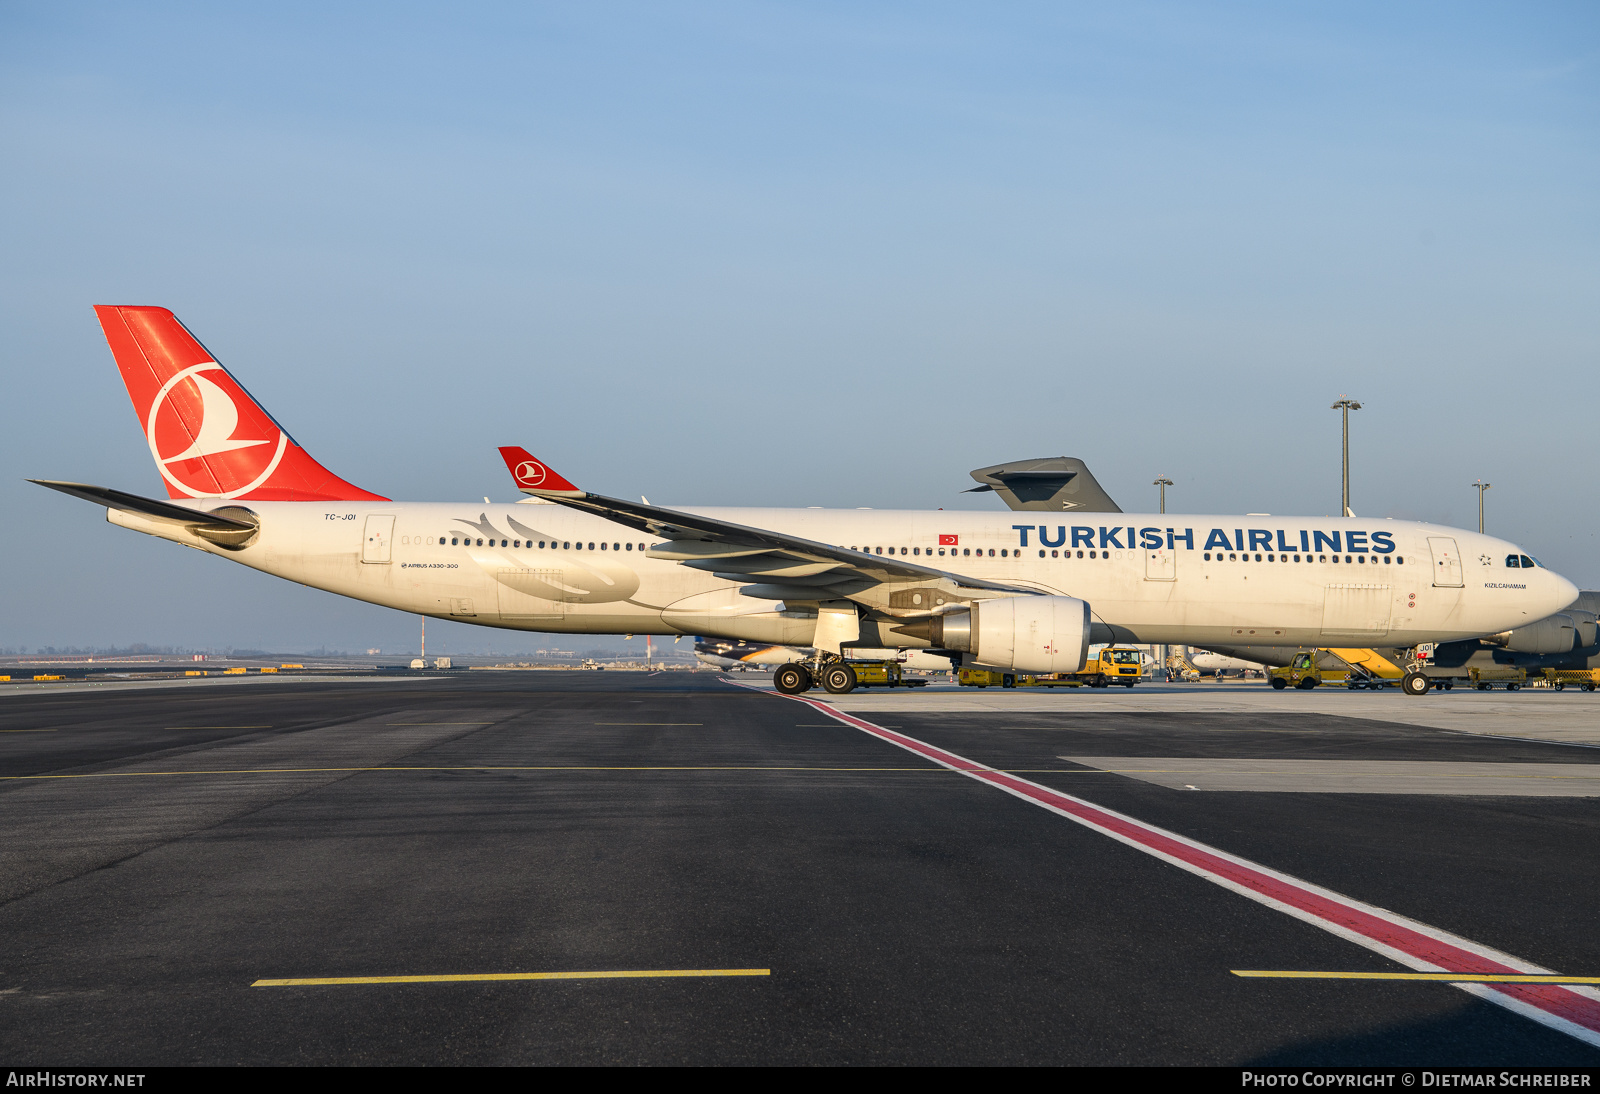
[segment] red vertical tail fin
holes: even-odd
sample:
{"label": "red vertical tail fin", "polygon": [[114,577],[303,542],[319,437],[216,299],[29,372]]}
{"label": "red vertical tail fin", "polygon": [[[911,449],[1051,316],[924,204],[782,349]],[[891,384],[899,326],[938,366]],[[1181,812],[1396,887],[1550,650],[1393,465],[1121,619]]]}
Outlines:
{"label": "red vertical tail fin", "polygon": [[275,501],[387,500],[342,480],[311,458],[212,356],[168,309],[144,306],[99,306],[95,309],[142,426],[153,457],[172,499],[212,497]]}

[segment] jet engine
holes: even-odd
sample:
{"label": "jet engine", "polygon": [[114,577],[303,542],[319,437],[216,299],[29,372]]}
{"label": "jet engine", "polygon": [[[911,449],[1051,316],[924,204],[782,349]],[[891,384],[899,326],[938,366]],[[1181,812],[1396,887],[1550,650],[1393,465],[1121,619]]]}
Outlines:
{"label": "jet engine", "polygon": [[1532,624],[1495,635],[1488,640],[1510,651],[1538,655],[1566,653],[1574,649],[1578,638],[1578,623],[1571,615],[1563,613],[1551,616]]}
{"label": "jet engine", "polygon": [[919,620],[893,630],[930,641],[941,648],[971,653],[974,660],[986,666],[1030,673],[1076,672],[1084,667],[1090,636],[1089,604],[1081,599],[1063,596],[1025,596],[975,602],[971,607]]}
{"label": "jet engine", "polygon": [[1595,646],[1600,638],[1600,629],[1597,629],[1597,623],[1600,623],[1600,617],[1594,613],[1580,609],[1568,609],[1563,613],[1574,620],[1577,634],[1577,648],[1586,649]]}

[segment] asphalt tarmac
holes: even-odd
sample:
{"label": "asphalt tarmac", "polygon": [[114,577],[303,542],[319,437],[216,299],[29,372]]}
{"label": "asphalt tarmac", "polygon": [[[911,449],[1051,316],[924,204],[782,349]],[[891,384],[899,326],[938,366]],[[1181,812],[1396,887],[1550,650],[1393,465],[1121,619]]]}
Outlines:
{"label": "asphalt tarmac", "polygon": [[[708,675],[524,672],[357,684],[324,681],[4,695],[0,707],[0,1054],[17,1065],[328,1064],[1600,1064],[1600,1048],[1445,983],[1340,979],[1245,979],[1230,970],[1405,971],[1388,957],[798,703]],[[1464,765],[1594,765],[1595,749],[1277,707],[1209,714],[1074,709],[1068,694],[1055,711],[919,710],[911,694],[873,723],[1566,975],[1599,975],[1600,800],[1546,795],[1280,790],[1187,790],[1095,766],[1092,758],[1358,762],[1364,779],[1390,761],[1456,773]],[[391,978],[597,972],[693,975],[396,982]],[[377,978],[373,983],[254,985],[331,978]]]}

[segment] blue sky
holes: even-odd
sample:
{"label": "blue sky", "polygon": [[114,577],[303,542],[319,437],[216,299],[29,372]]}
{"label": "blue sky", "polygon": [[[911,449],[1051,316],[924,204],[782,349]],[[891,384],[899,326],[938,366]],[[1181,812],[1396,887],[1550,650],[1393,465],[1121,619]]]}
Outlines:
{"label": "blue sky", "polygon": [[[1472,525],[1476,478],[1490,479],[1489,523],[1588,588],[1600,586],[1595,517],[1587,497],[1597,351],[1600,11],[1592,4],[925,4],[111,5],[14,2],[0,7],[1,324],[5,337],[0,499],[15,516],[0,553],[13,578],[0,594],[0,646],[144,642],[293,648],[403,646],[415,620],[302,589],[105,525],[98,510],[20,482],[25,477],[69,478],[159,494],[159,482],[89,307],[98,302],[171,306],[316,457],[354,483],[402,499],[510,497],[494,446],[520,442],[585,486],[666,503],[986,507],[995,501],[960,494],[968,468],[1033,455],[1080,455],[1125,508],[1153,508],[1157,474],[1173,477],[1169,508],[1194,512],[1330,513],[1338,503],[1338,415],[1327,406],[1344,392],[1366,404],[1352,421],[1355,511]],[[460,640],[514,649],[521,640],[476,631]]]}

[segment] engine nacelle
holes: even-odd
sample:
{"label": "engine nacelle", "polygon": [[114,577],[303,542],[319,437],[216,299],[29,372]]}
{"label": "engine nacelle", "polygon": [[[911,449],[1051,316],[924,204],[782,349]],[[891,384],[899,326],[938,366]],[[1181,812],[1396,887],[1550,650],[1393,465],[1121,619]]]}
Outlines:
{"label": "engine nacelle", "polygon": [[1577,648],[1586,649],[1595,646],[1600,638],[1600,628],[1596,628],[1600,620],[1600,616],[1586,610],[1570,608],[1561,613],[1573,618],[1577,634]]}
{"label": "engine nacelle", "polygon": [[1566,653],[1574,649],[1577,641],[1577,628],[1573,618],[1565,614],[1557,614],[1532,624],[1505,632],[1494,637],[1502,647],[1511,651],[1537,655]]}
{"label": "engine nacelle", "polygon": [[1085,665],[1090,634],[1089,605],[1080,599],[1062,596],[1023,596],[981,601],[969,608],[917,621],[894,630],[931,641],[936,646],[970,653],[982,665],[1028,673],[1079,672]]}

